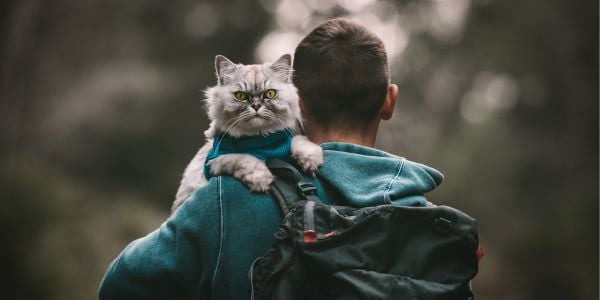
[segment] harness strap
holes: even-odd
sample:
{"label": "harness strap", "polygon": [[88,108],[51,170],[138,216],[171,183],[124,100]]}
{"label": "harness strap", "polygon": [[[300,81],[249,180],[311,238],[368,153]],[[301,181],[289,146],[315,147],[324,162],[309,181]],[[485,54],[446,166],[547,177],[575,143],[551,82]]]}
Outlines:
{"label": "harness strap", "polygon": [[267,165],[276,178],[275,179],[271,186],[271,194],[278,202],[284,217],[289,213],[289,208],[296,202],[302,200],[308,200],[318,202],[320,202],[316,188],[312,183],[305,181],[301,173],[291,164],[279,159],[272,159],[267,162]]}

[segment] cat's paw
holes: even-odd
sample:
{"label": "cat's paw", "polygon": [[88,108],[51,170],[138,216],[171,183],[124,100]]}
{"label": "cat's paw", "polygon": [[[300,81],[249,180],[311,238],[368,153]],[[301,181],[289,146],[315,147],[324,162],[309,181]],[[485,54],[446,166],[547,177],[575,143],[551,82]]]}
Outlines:
{"label": "cat's paw", "polygon": [[239,179],[246,185],[247,185],[250,190],[254,192],[267,192],[269,189],[272,182],[274,181],[275,177],[265,165],[265,169],[255,169],[242,175]]}
{"label": "cat's paw", "polygon": [[241,180],[252,192],[264,192],[268,191],[271,184],[275,178],[266,165],[265,162],[253,156],[245,154],[224,154],[214,159],[208,163],[210,167],[211,174],[215,176],[222,175],[229,175]]}
{"label": "cat's paw", "polygon": [[314,176],[318,168],[322,165],[324,161],[322,148],[318,145],[311,142],[304,136],[299,135],[292,138],[291,155],[297,163],[305,172],[310,174]]}

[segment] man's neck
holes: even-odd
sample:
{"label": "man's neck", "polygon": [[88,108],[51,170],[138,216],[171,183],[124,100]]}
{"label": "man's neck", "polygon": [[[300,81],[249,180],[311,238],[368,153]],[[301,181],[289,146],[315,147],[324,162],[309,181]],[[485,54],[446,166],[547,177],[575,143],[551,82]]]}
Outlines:
{"label": "man's neck", "polygon": [[307,130],[306,133],[307,137],[310,141],[314,143],[319,144],[327,142],[342,142],[356,144],[369,147],[374,147],[375,145],[376,133],[372,134],[352,134],[340,132],[324,132],[316,130]]}

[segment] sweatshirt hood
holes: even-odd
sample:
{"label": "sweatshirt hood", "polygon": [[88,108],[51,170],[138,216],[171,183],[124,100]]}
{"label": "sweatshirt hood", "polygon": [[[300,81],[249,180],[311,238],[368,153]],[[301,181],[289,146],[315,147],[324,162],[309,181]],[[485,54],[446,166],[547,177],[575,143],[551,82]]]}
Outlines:
{"label": "sweatshirt hood", "polygon": [[324,151],[325,162],[318,172],[318,177],[336,190],[351,206],[360,207],[388,204],[393,204],[409,206],[424,206],[428,203],[423,195],[437,187],[443,180],[443,174],[433,168],[372,148],[352,144],[335,142],[321,144]]}

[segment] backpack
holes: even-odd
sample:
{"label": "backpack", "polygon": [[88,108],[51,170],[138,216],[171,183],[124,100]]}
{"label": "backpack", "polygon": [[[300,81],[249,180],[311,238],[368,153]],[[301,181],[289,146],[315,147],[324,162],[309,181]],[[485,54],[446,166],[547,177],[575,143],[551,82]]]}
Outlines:
{"label": "backpack", "polygon": [[411,207],[388,205],[358,208],[324,204],[319,201],[316,188],[304,179],[295,167],[286,162],[276,159],[267,164],[277,178],[271,186],[271,193],[278,203],[284,216],[283,223],[274,236],[274,243],[265,254],[252,264],[249,273],[251,299],[442,299],[474,299],[470,284],[478,270],[478,261],[481,254],[475,220],[461,211],[446,206],[424,207]]}

